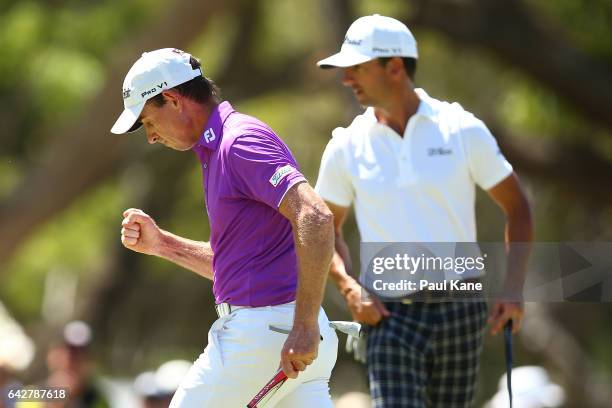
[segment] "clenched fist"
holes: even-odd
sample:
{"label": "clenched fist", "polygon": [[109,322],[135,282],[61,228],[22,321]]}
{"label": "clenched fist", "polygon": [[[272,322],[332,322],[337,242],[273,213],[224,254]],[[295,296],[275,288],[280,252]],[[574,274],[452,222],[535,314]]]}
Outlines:
{"label": "clenched fist", "polygon": [[318,323],[314,321],[314,324],[307,326],[302,325],[300,326],[294,325],[285,343],[281,352],[281,367],[287,376],[293,379],[297,378],[300,371],[306,370],[307,366],[313,363],[317,357],[319,345],[321,338]]}
{"label": "clenched fist", "polygon": [[121,240],[123,245],[127,248],[137,252],[152,255],[157,255],[162,244],[163,232],[156,224],[150,216],[139,209],[130,208],[123,212],[123,217],[121,233]]}

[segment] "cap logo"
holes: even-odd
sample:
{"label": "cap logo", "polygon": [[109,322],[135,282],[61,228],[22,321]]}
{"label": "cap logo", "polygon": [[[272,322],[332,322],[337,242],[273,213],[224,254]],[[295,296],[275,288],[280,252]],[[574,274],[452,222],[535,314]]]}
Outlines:
{"label": "cap logo", "polygon": [[400,53],[402,52],[401,48],[387,48],[373,47],[372,51],[374,52],[383,53]]}
{"label": "cap logo", "polygon": [[344,43],[346,44],[360,46],[363,40],[361,39],[352,39],[347,36],[345,36]]}
{"label": "cap logo", "polygon": [[128,99],[130,96],[131,90],[129,89],[124,89],[123,92],[123,99]]}
{"label": "cap logo", "polygon": [[164,86],[168,86],[167,81],[166,83],[165,81],[159,84],[158,84],[156,88],[152,88],[141,93],[141,98],[143,98],[146,96],[156,93],[160,90],[163,89]]}

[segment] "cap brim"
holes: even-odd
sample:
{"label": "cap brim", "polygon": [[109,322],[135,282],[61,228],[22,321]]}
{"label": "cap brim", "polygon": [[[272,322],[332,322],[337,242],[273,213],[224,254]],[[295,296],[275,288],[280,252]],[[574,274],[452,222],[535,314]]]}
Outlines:
{"label": "cap brim", "polygon": [[138,119],[144,107],[145,101],[129,108],[126,108],[121,114],[111,129],[111,132],[115,134],[122,134],[132,132],[138,129],[140,126]]}
{"label": "cap brim", "polygon": [[354,52],[346,51],[341,51],[329,57],[319,61],[317,64],[320,68],[325,69],[334,68],[339,67],[344,68],[360,64],[371,60],[375,58],[375,57],[370,56]]}

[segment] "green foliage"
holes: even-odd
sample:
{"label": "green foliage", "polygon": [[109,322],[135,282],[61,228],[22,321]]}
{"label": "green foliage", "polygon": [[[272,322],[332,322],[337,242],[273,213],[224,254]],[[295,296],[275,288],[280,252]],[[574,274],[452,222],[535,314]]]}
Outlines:
{"label": "green foliage", "polygon": [[25,1],[16,4],[4,15],[0,19],[0,48],[3,54],[0,60],[0,89],[5,89],[12,86],[16,83],[24,84],[25,74],[30,60],[41,47],[44,36],[45,13],[42,7],[36,3]]}
{"label": "green foliage", "polygon": [[31,59],[29,83],[32,89],[31,95],[37,104],[36,108],[42,113],[41,120],[52,121],[75,112],[83,100],[95,94],[103,84],[104,76],[104,67],[97,59],[92,56],[72,49],[48,47]]}
{"label": "green foliage", "polygon": [[222,14],[210,22],[203,30],[201,34],[193,41],[189,49],[185,50],[200,58],[201,66],[206,77],[216,78],[227,62],[228,55],[227,51],[236,39],[239,30],[238,21],[238,16],[227,14]]}
{"label": "green foliage", "polygon": [[3,147],[9,154],[23,154],[28,145],[36,144],[39,131],[51,122],[55,127],[64,120],[77,114],[85,101],[91,100],[104,83],[106,58],[117,42],[156,12],[162,2],[141,0],[109,0],[90,4],[71,2],[61,7],[42,2],[26,1],[15,2],[7,7],[7,11],[0,16],[0,47],[2,54],[0,61],[0,103],[12,109],[12,115],[7,119],[16,133],[11,134]]}
{"label": "green foliage", "polygon": [[581,49],[590,54],[612,63],[612,27],[610,23],[612,19],[612,3],[608,0],[566,0],[560,1],[538,0],[529,0],[533,5],[541,9],[544,15],[553,20],[557,27],[562,27],[564,32],[570,40],[578,44]]}
{"label": "green foliage", "polygon": [[505,97],[500,102],[499,110],[511,128],[518,129],[521,133],[531,135],[537,138],[557,138],[563,135],[576,135],[584,128],[584,123],[566,106],[561,101],[546,90],[529,81],[524,79],[521,81],[517,81],[513,87],[507,90]]}
{"label": "green foliage", "polygon": [[80,200],[38,231],[16,255],[10,265],[5,269],[0,281],[0,296],[8,305],[11,310],[15,310],[23,321],[37,320],[39,316],[45,277],[50,270],[60,268],[86,281],[88,274],[96,271],[106,258],[106,248],[112,237],[118,237],[123,202],[119,191],[113,184],[102,186]]}
{"label": "green foliage", "polygon": [[20,161],[9,157],[0,157],[0,200],[4,199],[7,194],[14,188],[21,179],[20,175],[23,171]]}
{"label": "green foliage", "polygon": [[318,22],[306,16],[316,15],[317,7],[317,2],[299,2],[283,0],[269,0],[261,3],[262,11],[262,22],[259,26],[254,44],[257,44],[257,62],[264,67],[281,63],[289,56],[301,54],[310,50],[320,37],[320,31],[317,26]]}
{"label": "green foliage", "polygon": [[379,0],[375,1],[369,0],[353,0],[358,15],[365,15],[378,14],[392,16],[404,14],[407,7],[409,8],[410,4],[403,0]]}
{"label": "green foliage", "polygon": [[172,217],[168,221],[167,229],[174,231],[178,234],[196,240],[208,240],[210,235],[210,229],[208,219],[206,215],[206,209],[203,189],[202,172],[195,156],[187,158],[193,162],[193,169],[185,174],[177,183],[179,183],[181,193],[175,197],[174,208]]}

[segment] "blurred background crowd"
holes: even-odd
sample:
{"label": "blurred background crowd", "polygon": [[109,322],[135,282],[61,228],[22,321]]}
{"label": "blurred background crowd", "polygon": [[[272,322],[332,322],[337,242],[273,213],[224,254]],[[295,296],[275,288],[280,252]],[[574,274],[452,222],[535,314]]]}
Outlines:
{"label": "blurred background crowd", "polygon": [[[143,133],[119,137],[108,133],[115,117],[122,110],[121,85],[124,74],[143,51],[176,46],[201,58],[203,68],[237,109],[268,122],[289,145],[312,185],[315,181],[321,154],[334,127],[347,124],[360,108],[340,82],[339,72],[321,72],[314,63],[333,52],[351,22],[358,16],[377,12],[403,20],[416,33],[420,55],[415,82],[435,98],[459,102],[486,122],[526,186],[533,207],[537,242],[612,241],[612,3],[608,0],[236,0],[91,0],[0,0],[0,390],[18,384],[64,384],[71,387],[87,407],[165,406],[182,369],[200,354],[215,315],[210,282],[166,262],[126,251],[118,240],[123,209],[139,206],[157,219],[161,227],[201,241],[209,237],[199,166],[191,153],[178,154],[146,144]],[[522,394],[525,407],[609,407],[612,397],[612,304],[577,302],[549,303],[528,303],[524,328],[515,343],[515,395]],[[477,405],[498,408],[505,403],[503,342],[499,337],[487,337],[482,362]],[[341,350],[330,386],[338,406],[367,406],[366,369]],[[499,210],[486,199],[476,201],[480,241],[502,241],[503,227]],[[330,285],[324,302],[331,319],[350,319],[342,299]],[[352,220],[347,239],[356,255],[360,242]]]}

